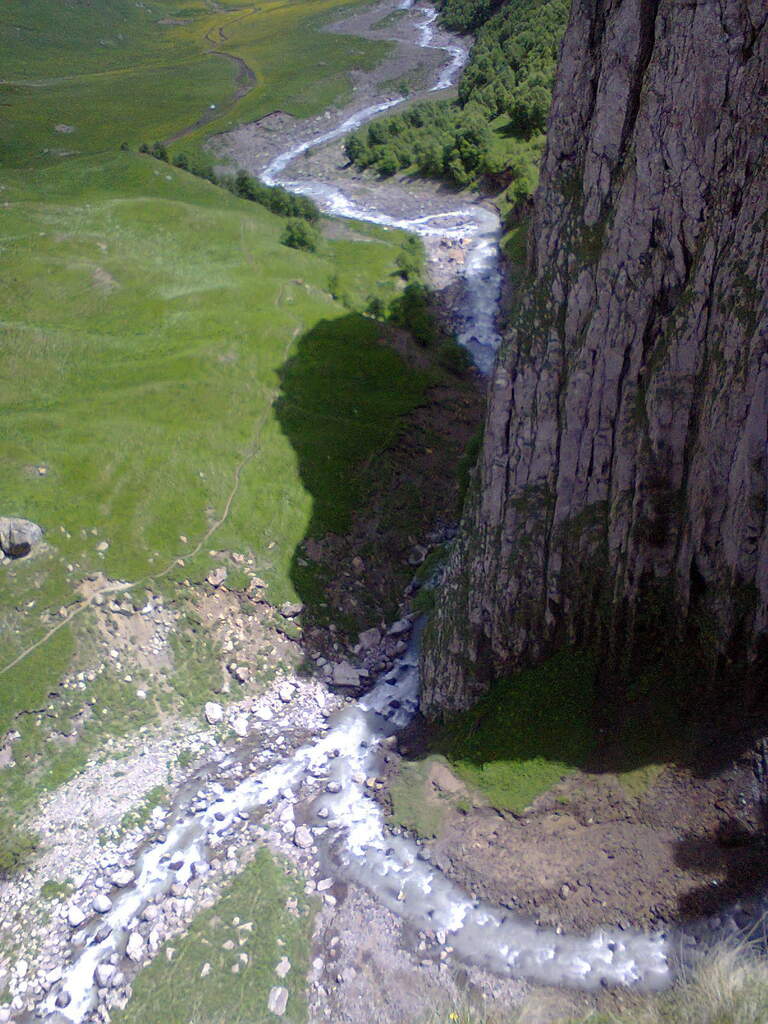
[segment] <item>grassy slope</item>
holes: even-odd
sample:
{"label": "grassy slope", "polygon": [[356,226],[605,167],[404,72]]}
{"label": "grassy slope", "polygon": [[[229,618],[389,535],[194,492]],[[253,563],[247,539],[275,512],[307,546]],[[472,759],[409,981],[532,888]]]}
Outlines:
{"label": "grassy slope", "polygon": [[[375,325],[341,307],[328,293],[328,281],[336,274],[350,299],[364,306],[369,293],[390,289],[402,235],[377,231],[370,242],[325,242],[319,255],[296,252],[279,243],[284,220],[150,158],[121,154],[98,163],[71,161],[59,169],[6,176],[6,209],[0,241],[0,279],[7,299],[0,325],[0,405],[2,409],[4,510],[40,521],[56,551],[6,568],[0,578],[0,607],[8,633],[0,670],[46,628],[41,613],[71,599],[73,584],[94,568],[133,582],[162,575],[201,576],[208,567],[208,547],[253,549],[276,602],[294,596],[289,577],[291,557],[312,520],[317,529],[340,527],[357,497],[354,467],[385,445],[397,429],[397,417],[419,401],[426,379],[407,371],[397,355],[377,344]],[[65,628],[31,659],[0,677],[0,728],[7,727],[12,710],[39,701],[72,650]],[[320,410],[315,400],[316,366],[335,378],[340,402]],[[239,485],[223,528],[208,537],[212,524],[222,516],[239,471]],[[281,394],[281,417],[290,411],[290,431],[280,422],[272,405]],[[280,369],[299,349],[302,357],[287,376]],[[105,554],[95,550],[103,539],[110,544]],[[302,437],[301,462],[294,451]]]}
{"label": "grassy slope", "polygon": [[[133,995],[125,1010],[112,1015],[119,1024],[148,1024],[157,1020],[160,1006],[163,1024],[259,1024],[277,1019],[266,1009],[270,988],[283,985],[289,992],[285,1021],[291,1024],[303,1024],[307,1015],[305,981],[309,963],[311,908],[301,883],[286,865],[279,865],[264,848],[234,880],[215,906],[196,917],[188,932],[182,938],[168,942],[151,964],[140,973],[133,985]],[[292,966],[282,981],[274,970],[284,956]],[[288,899],[297,900],[297,915],[291,914],[285,905]],[[206,962],[211,967],[204,977],[200,975]],[[222,948],[231,941],[233,949]],[[169,961],[166,950],[172,950]]]}
{"label": "grassy slope", "polygon": [[[301,117],[314,114],[349,94],[348,71],[369,68],[387,51],[388,45],[320,32],[319,24],[351,0],[302,0],[296,3],[269,2],[258,6],[243,0],[231,0],[221,12],[202,0],[158,0],[147,6],[128,0],[103,0],[97,5],[63,4],[55,0],[6,0],[0,13],[0,52],[3,56],[3,83],[0,92],[6,122],[14,126],[0,140],[0,165],[24,166],[34,161],[56,160],[61,153],[86,154],[168,136],[195,123],[203,115],[213,119],[207,130],[220,130],[280,108]],[[237,66],[219,52],[242,58],[257,76],[252,91],[235,103]],[[73,132],[56,132],[56,125],[70,126]]]}

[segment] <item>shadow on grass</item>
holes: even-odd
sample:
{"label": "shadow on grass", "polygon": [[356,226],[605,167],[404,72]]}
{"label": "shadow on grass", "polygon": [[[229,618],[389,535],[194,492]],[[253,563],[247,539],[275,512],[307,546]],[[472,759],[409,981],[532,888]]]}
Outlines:
{"label": "shadow on grass", "polygon": [[[330,578],[341,573],[352,579],[352,566],[332,564],[339,555],[339,541],[350,529],[355,513],[367,499],[380,460],[402,432],[405,418],[422,402],[430,377],[409,364],[385,342],[386,326],[355,313],[332,320],[324,320],[300,337],[288,362],[280,369],[281,394],[275,404],[276,416],[297,457],[302,484],[312,498],[312,512],[305,536],[293,554],[289,577],[304,608],[304,625],[338,623],[344,616],[329,605],[326,587]],[[311,542],[330,536],[321,557]],[[376,543],[375,528],[370,542]]]}

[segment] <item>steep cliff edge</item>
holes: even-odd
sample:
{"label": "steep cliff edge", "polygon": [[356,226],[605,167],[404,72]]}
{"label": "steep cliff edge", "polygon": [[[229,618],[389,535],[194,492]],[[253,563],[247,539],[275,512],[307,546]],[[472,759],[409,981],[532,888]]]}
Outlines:
{"label": "steep cliff edge", "polygon": [[663,660],[668,651],[685,651],[694,663],[702,695],[725,692],[751,702],[768,688],[768,19],[763,0],[689,2],[666,0],[574,0],[563,45],[529,243],[529,282],[491,384],[484,440],[477,476],[439,604],[425,642],[423,708],[431,716],[468,706],[498,678],[565,645],[588,645],[599,651],[601,694],[610,695],[639,667]]}

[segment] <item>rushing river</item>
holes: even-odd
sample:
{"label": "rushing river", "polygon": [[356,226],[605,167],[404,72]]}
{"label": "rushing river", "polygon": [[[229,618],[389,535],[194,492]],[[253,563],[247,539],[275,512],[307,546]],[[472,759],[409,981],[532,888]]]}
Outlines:
{"label": "rushing river", "polygon": [[[337,878],[363,885],[385,906],[418,928],[444,931],[454,956],[502,975],[589,989],[605,984],[636,984],[655,989],[669,982],[668,943],[664,936],[605,929],[587,937],[562,935],[511,912],[469,897],[428,861],[417,842],[388,832],[380,806],[367,792],[364,780],[378,771],[382,742],[408,724],[419,706],[418,628],[414,629],[407,651],[365,697],[336,713],[324,735],[263,770],[256,770],[229,790],[215,776],[226,782],[233,759],[224,759],[204,786],[181,799],[165,835],[136,854],[133,882],[114,892],[111,910],[84,923],[76,933],[71,960],[47,999],[52,1021],[89,1021],[97,999],[96,976],[100,967],[121,961],[130,935],[148,904],[177,886],[208,872],[213,847],[248,812],[294,796],[309,779],[317,787],[309,824],[325,865]],[[464,270],[465,313],[460,338],[482,370],[490,371],[499,340],[496,321],[500,288],[498,217],[482,206],[460,203],[454,209],[402,219],[357,203],[334,184],[292,179],[291,164],[303,153],[349,132],[402,100],[388,100],[360,110],[334,129],[295,146],[271,160],[262,180],[311,196],[325,212],[432,235],[464,238],[469,250]],[[439,90],[453,82],[467,55],[464,47],[445,46],[447,61],[432,89]],[[414,13],[422,47],[433,46],[434,9],[420,8]]]}

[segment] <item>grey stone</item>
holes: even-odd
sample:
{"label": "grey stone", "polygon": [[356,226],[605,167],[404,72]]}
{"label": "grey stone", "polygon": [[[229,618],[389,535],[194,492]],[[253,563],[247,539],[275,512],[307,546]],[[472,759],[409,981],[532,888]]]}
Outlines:
{"label": "grey stone", "polygon": [[312,835],[309,829],[306,825],[300,825],[295,829],[293,839],[295,845],[301,849],[309,849],[313,844],[313,840]]}
{"label": "grey stone", "polygon": [[108,913],[112,908],[112,902],[106,894],[100,893],[94,899],[92,904],[94,911],[100,914]]}
{"label": "grey stone", "polygon": [[359,643],[361,650],[368,651],[378,647],[382,638],[380,629],[374,627],[364,631],[359,634]]}
{"label": "grey stone", "polygon": [[206,580],[212,587],[219,587],[227,580],[227,568],[224,566],[219,566],[207,574]]}
{"label": "grey stone", "polygon": [[345,688],[356,688],[360,686],[360,675],[358,670],[347,661],[334,664],[332,672],[332,681],[334,686]]}
{"label": "grey stone", "polygon": [[215,702],[207,702],[204,708],[204,712],[206,720],[210,725],[215,725],[220,723],[223,719],[224,714],[222,706]]}
{"label": "grey stone", "polygon": [[268,1010],[273,1014],[280,1017],[284,1016],[287,1006],[289,992],[285,987],[278,986],[272,988],[269,993],[268,1000]]}
{"label": "grey stone", "polygon": [[0,517],[0,547],[6,556],[10,558],[18,558],[29,554],[33,547],[42,541],[43,531],[38,525],[26,519],[11,517]]}

